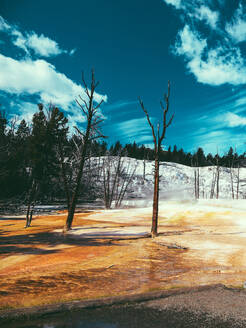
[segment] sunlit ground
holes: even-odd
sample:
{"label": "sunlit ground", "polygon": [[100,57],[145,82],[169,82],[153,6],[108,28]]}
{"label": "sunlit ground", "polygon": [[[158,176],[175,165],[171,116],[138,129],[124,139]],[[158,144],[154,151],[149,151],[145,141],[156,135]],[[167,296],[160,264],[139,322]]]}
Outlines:
{"label": "sunlit ground", "polygon": [[64,236],[61,232],[66,216],[64,212],[56,215],[34,217],[31,229],[25,229],[24,217],[0,218],[0,308],[31,306],[75,299],[88,299],[101,297],[131,294],[164,289],[220,283],[230,286],[242,287],[246,276],[246,201],[206,200],[197,202],[188,201],[178,202],[173,201],[161,202],[159,221],[159,237],[152,239],[148,237],[151,227],[151,207],[143,208],[101,211],[76,214],[72,232]]}

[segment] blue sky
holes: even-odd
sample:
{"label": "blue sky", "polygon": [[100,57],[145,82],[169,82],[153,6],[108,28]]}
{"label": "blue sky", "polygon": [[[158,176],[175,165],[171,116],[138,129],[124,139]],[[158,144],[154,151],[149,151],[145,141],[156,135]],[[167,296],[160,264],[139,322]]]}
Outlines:
{"label": "blue sky", "polygon": [[91,68],[95,69],[96,78],[100,81],[96,97],[97,102],[103,97],[105,101],[102,111],[106,119],[103,128],[109,143],[119,140],[124,144],[135,141],[140,144],[152,145],[151,132],[137,99],[140,95],[154,124],[161,119],[160,99],[167,88],[168,79],[171,83],[170,112],[175,114],[173,123],[168,129],[165,141],[165,147],[176,145],[188,151],[194,151],[201,145],[206,152],[225,152],[231,146],[241,152],[245,151],[246,133],[246,8],[245,1],[225,0],[120,0],[60,1],[0,0],[0,103],[10,116],[19,115],[29,120],[37,108],[36,104],[42,102],[46,104],[52,103],[60,107],[69,118],[72,126],[84,121],[74,99],[79,95],[83,95],[81,84],[81,71],[89,78]]}

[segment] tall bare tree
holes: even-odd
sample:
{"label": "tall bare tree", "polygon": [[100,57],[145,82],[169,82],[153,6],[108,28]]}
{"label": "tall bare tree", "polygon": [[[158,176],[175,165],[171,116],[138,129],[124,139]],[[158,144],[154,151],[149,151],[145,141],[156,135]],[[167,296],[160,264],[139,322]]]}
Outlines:
{"label": "tall bare tree", "polygon": [[102,100],[95,105],[95,90],[99,83],[95,81],[94,71],[92,69],[91,78],[91,83],[89,88],[82,73],[82,80],[87,99],[85,99],[80,96],[76,101],[82,112],[86,118],[86,128],[83,132],[77,128],[76,129],[82,139],[80,151],[80,157],[79,161],[78,172],[75,181],[75,186],[71,197],[70,198],[70,205],[68,210],[68,214],[64,228],[64,232],[70,230],[72,225],[73,220],[76,206],[78,199],[81,182],[84,170],[85,163],[88,149],[91,141],[100,138],[104,137],[101,133],[99,129],[100,124],[103,120],[102,116],[100,116],[99,109],[104,100]]}
{"label": "tall bare tree", "polygon": [[162,124],[158,123],[156,129],[155,128],[151,121],[147,110],[144,105],[143,101],[139,97],[139,102],[141,107],[145,114],[149,125],[152,131],[154,146],[155,166],[154,169],[154,186],[153,205],[152,222],[152,226],[151,231],[152,237],[158,236],[158,216],[159,194],[159,166],[160,156],[162,149],[162,143],[165,137],[166,133],[166,129],[171,125],[174,115],[172,115],[168,120],[167,116],[169,109],[170,87],[170,83],[168,80],[168,90],[167,94],[164,94],[164,98],[165,106],[161,99],[160,103],[162,111],[162,119],[161,123]]}
{"label": "tall bare tree", "polygon": [[220,180],[220,170],[219,157],[218,152],[217,150],[216,161],[216,199],[219,199],[220,183],[219,184]]}
{"label": "tall bare tree", "polygon": [[216,180],[217,174],[216,176],[217,172],[217,169],[215,173],[214,171],[214,168],[212,168],[212,174],[213,174],[211,182],[210,198],[211,199],[215,198],[214,197],[215,188]]}
{"label": "tall bare tree", "polygon": [[236,194],[236,198],[239,199],[239,192],[240,178],[240,165],[238,162],[237,175],[237,185]]}

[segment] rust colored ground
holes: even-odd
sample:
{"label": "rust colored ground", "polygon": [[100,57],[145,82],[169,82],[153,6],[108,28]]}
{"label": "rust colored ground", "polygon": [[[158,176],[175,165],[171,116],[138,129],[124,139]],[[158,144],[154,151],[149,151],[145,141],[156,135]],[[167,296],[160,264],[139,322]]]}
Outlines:
{"label": "rust colored ground", "polygon": [[[199,216],[200,228],[196,223],[196,216],[185,213],[178,217],[174,216],[168,219],[160,214],[160,237],[154,239],[148,238],[132,239],[134,230],[142,227],[144,231],[148,231],[150,226],[150,213],[134,213],[130,217],[128,209],[123,211],[76,213],[73,227],[79,231],[79,227],[84,232],[93,232],[95,228],[104,231],[115,229],[119,231],[124,228],[132,230],[122,238],[100,238],[92,233],[89,238],[67,235],[53,231],[61,230],[65,221],[66,213],[60,213],[56,215],[40,216],[35,217],[30,228],[26,229],[24,217],[0,218],[0,309],[16,307],[25,307],[79,299],[91,299],[106,296],[112,296],[139,293],[161,289],[217,283],[223,283],[229,285],[241,285],[246,275],[245,266],[240,262],[244,247],[237,247],[231,252],[226,251],[226,256],[217,258],[221,248],[208,249],[206,245],[220,242],[224,245],[228,240],[232,245],[238,242],[238,237],[230,235],[227,240],[225,236],[231,229],[231,225],[224,221],[203,216]],[[215,237],[214,230],[219,231],[217,226],[222,226],[221,235]],[[128,210],[129,221],[123,220],[121,215],[126,214]],[[183,245],[185,249],[172,247],[177,245]],[[192,247],[193,244],[197,246],[205,244],[205,247]]]}

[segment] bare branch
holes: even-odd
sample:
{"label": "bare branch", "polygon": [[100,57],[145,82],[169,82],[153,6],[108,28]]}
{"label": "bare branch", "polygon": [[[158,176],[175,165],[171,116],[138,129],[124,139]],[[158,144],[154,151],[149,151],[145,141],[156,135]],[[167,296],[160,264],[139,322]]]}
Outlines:
{"label": "bare branch", "polygon": [[82,80],[84,87],[86,95],[87,93],[88,98],[90,98],[90,95],[88,87],[86,81],[85,82],[84,72],[82,72]]}
{"label": "bare branch", "polygon": [[166,128],[170,126],[174,117],[174,114],[173,114],[170,119],[166,126]]}
{"label": "bare branch", "polygon": [[78,152],[80,151],[80,149],[78,145],[74,139],[73,138],[73,142]]}
{"label": "bare branch", "polygon": [[75,125],[74,127],[79,134],[83,137],[85,137],[85,134],[79,130]]}
{"label": "bare branch", "polygon": [[96,110],[101,106],[104,101],[103,98],[94,109],[95,110]]}
{"label": "bare branch", "polygon": [[85,115],[88,116],[88,114],[85,110],[83,106],[83,105],[80,104],[76,98],[75,100],[76,102],[79,106]]}
{"label": "bare branch", "polygon": [[146,115],[147,119],[148,122],[152,130],[153,139],[154,139],[155,146],[157,145],[156,138],[156,137],[153,124],[151,123],[149,115],[146,109],[145,109],[143,101],[142,101],[139,96],[139,102],[142,109]]}
{"label": "bare branch", "polygon": [[85,99],[82,98],[80,94],[79,97],[84,104],[87,110],[89,109],[88,106],[88,105]]}
{"label": "bare branch", "polygon": [[168,81],[168,93],[164,95],[165,103],[166,101],[166,106],[165,108],[162,102],[162,100],[160,103],[163,110],[163,128],[162,133],[159,140],[159,145],[161,145],[161,143],[163,140],[164,139],[167,127],[169,127],[172,122],[174,115],[172,115],[172,116],[168,122],[167,124],[167,115],[169,108],[170,89],[170,81]]}

